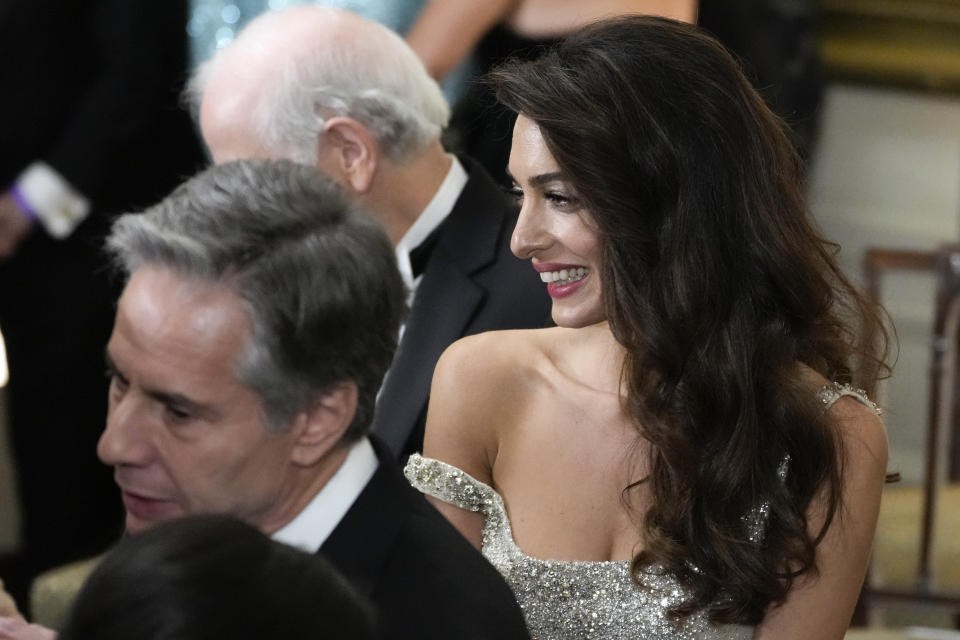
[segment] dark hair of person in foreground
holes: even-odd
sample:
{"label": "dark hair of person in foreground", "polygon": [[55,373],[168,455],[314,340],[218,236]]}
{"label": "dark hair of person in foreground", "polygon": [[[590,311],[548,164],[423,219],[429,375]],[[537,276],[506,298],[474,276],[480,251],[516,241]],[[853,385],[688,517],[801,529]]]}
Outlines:
{"label": "dark hair of person in foreground", "polygon": [[231,517],[206,515],[187,517],[160,524],[143,533],[125,538],[102,561],[83,586],[58,640],[233,640],[275,638],[316,638],[373,639],[372,611],[325,559],[274,541],[256,529]]}
{"label": "dark hair of person in foreground", "polygon": [[[691,25],[658,18],[634,16],[605,21],[581,30],[537,61],[509,63],[490,75],[501,101],[537,124],[559,167],[595,220],[600,238],[604,308],[611,331],[628,353],[622,374],[628,412],[651,447],[650,473],[623,490],[628,504],[632,488],[645,484],[652,497],[650,509],[637,520],[645,548],[632,559],[634,577],[657,563],[676,576],[693,595],[671,613],[681,617],[705,608],[714,623],[756,624],[771,605],[782,602],[798,575],[816,571],[816,547],[834,518],[842,517],[842,441],[804,376],[801,364],[829,380],[872,389],[886,372],[887,335],[879,310],[854,289],[835,261],[837,247],[822,237],[805,210],[802,164],[788,138],[784,123],[771,112],[721,45]],[[758,505],[768,505],[762,545],[744,538],[743,515]],[[808,508],[821,496],[828,514],[822,526],[808,531]]]}

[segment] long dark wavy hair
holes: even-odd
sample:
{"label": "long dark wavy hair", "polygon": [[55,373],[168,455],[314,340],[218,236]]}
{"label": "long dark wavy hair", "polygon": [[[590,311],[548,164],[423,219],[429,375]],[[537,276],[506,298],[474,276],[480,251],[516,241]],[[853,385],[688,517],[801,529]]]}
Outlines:
{"label": "long dark wavy hair", "polygon": [[[609,326],[627,353],[623,374],[627,411],[651,447],[650,475],[624,490],[627,501],[634,487],[645,485],[653,500],[641,523],[644,548],[632,561],[633,577],[663,568],[676,576],[692,595],[672,612],[680,618],[705,608],[712,622],[756,624],[771,604],[781,603],[798,575],[816,571],[816,548],[834,517],[841,513],[842,443],[801,364],[831,380],[871,389],[886,370],[887,335],[879,309],[856,291],[836,264],[837,246],[827,241],[809,218],[803,196],[803,168],[784,127],[751,86],[730,54],[715,40],[691,25],[653,17],[632,16],[602,21],[582,29],[537,61],[507,63],[489,76],[502,102],[538,125],[563,174],[590,211],[599,229],[604,303]],[[809,533],[807,511],[815,497],[824,498],[828,517],[819,532]],[[762,541],[752,534],[749,520],[766,504]]]}

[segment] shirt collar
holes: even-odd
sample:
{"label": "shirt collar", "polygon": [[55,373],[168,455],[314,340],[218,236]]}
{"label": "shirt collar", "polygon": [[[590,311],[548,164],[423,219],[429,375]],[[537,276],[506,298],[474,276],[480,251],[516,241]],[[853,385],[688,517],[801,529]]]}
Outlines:
{"label": "shirt collar", "polygon": [[468,180],[468,174],[456,156],[452,156],[452,163],[444,180],[434,196],[396,246],[395,250],[398,266],[405,284],[411,292],[415,289],[415,283],[409,258],[409,252],[418,246],[439,226],[452,210]]}
{"label": "shirt collar", "polygon": [[372,477],[379,465],[375,452],[368,438],[364,437],[352,445],[344,462],[327,483],[301,512],[289,523],[272,535],[273,539],[312,553],[316,553],[345,515]]}

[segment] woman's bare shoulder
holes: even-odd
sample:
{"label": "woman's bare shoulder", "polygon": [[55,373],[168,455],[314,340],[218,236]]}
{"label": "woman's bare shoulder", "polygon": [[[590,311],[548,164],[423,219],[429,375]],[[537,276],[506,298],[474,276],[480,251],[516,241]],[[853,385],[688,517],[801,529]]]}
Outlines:
{"label": "woman's bare shoulder", "polygon": [[837,400],[829,410],[841,435],[843,441],[846,460],[854,472],[858,470],[866,475],[885,475],[888,463],[889,447],[885,426],[877,410],[853,397],[845,396]]}
{"label": "woman's bare shoulder", "polygon": [[530,373],[551,357],[558,334],[568,330],[554,328],[538,329],[491,331],[461,338],[445,350],[438,363],[434,383],[444,382],[436,378],[452,373],[460,380],[470,380],[484,387],[510,383],[518,377]]}
{"label": "woman's bare shoulder", "polygon": [[[826,414],[839,435],[842,455],[841,508],[817,548],[818,572],[805,574],[795,583],[785,602],[771,609],[753,637],[757,640],[820,637],[841,638],[849,622],[866,570],[886,474],[888,447],[884,426],[875,408],[859,394],[848,395],[846,391],[841,392],[832,382],[802,366],[801,383],[825,405]],[[812,503],[808,515],[812,533],[817,533],[827,514],[825,498],[821,497]]]}
{"label": "woman's bare shoulder", "polygon": [[469,472],[479,472],[482,480],[484,475],[476,465],[483,460],[464,461],[463,454],[468,452],[471,457],[482,455],[488,464],[496,457],[500,430],[521,419],[545,363],[549,362],[548,352],[553,329],[489,331],[460,339],[445,350],[435,369],[431,388],[424,452],[450,462],[467,464],[470,468],[460,467]]}

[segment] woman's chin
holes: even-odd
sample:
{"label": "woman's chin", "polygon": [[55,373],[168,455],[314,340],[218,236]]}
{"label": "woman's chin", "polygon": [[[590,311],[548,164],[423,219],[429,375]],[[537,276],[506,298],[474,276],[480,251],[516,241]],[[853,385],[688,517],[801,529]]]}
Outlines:
{"label": "woman's chin", "polygon": [[552,321],[559,327],[576,329],[598,324],[606,321],[604,313],[596,313],[572,312],[568,309],[558,309],[555,304],[552,314]]}

